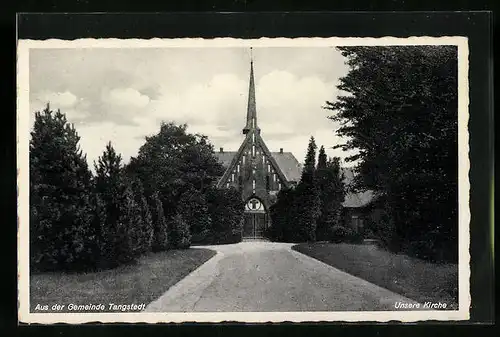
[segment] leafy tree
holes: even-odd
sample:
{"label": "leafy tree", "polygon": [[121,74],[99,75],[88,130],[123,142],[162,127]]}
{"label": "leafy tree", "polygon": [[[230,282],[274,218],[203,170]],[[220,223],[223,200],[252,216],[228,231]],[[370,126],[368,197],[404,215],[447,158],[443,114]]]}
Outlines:
{"label": "leafy tree", "polygon": [[330,118],[342,125],[337,131],[338,135],[350,140],[338,146],[346,150],[358,149],[358,153],[345,160],[359,160],[359,174],[354,186],[359,190],[371,189],[383,198],[389,223],[384,226],[392,229],[390,248],[396,251],[404,251],[422,258],[456,260],[458,251],[457,178],[458,166],[457,153],[457,48],[453,46],[392,46],[388,47],[345,47],[339,48],[351,69],[338,86],[345,94],[339,96],[336,102],[327,102],[326,108],[335,112]]}
{"label": "leafy tree", "polygon": [[152,198],[152,207],[153,235],[152,250],[156,252],[161,251],[167,250],[169,245],[168,234],[168,227],[166,219],[164,213],[162,203],[159,196],[159,192],[154,192]]}
{"label": "leafy tree", "polygon": [[92,226],[92,209],[90,197],[91,183],[91,175],[85,157],[80,149],[78,144],[80,139],[73,125],[69,124],[64,114],[59,111],[53,112],[48,105],[43,111],[36,112],[30,143],[30,252],[31,264],[34,269],[44,270],[73,269],[85,269],[91,267],[93,258],[92,243],[95,236]]}
{"label": "leafy tree", "polygon": [[159,192],[166,218],[168,218],[178,213],[178,204],[182,194],[187,190],[194,189],[203,193],[210,186],[223,174],[224,168],[218,161],[214,154],[213,147],[208,141],[206,136],[186,133],[186,125],[176,125],[172,123],[162,123],[159,133],[146,139],[145,144],[140,148],[138,156],[131,159],[130,163],[127,167],[127,171],[138,178],[143,182],[146,196],[150,197],[155,191]]}
{"label": "leafy tree", "polygon": [[189,248],[191,244],[191,235],[189,225],[184,219],[181,214],[176,214],[171,220],[171,229],[170,233],[171,243],[174,248],[181,249]]}

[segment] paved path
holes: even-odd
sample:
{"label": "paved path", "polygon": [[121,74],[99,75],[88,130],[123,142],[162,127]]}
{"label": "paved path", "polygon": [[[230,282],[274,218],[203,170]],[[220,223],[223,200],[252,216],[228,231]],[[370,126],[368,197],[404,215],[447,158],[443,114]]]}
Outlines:
{"label": "paved path", "polygon": [[215,312],[226,311],[231,312],[254,311],[266,312],[273,311],[360,311],[393,310],[396,302],[415,303],[415,302],[323,263],[291,249],[292,244],[264,242],[244,242],[236,244],[204,247],[218,251],[215,256],[171,288],[155,301],[149,304],[145,311],[156,312]]}

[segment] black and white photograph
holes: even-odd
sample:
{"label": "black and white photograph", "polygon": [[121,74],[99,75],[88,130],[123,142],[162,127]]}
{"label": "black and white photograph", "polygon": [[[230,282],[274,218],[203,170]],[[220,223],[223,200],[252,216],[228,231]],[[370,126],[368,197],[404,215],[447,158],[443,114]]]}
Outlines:
{"label": "black and white photograph", "polygon": [[18,40],[18,104],[19,320],[30,323],[137,322],[185,322],[378,321],[465,320],[469,318],[469,252],[468,45],[465,37],[357,38],[205,39],[133,39]]}

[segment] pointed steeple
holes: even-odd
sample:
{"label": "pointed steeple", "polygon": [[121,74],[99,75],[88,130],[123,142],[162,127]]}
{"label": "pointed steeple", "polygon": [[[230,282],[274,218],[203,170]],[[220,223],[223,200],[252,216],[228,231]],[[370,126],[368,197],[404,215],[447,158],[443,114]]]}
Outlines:
{"label": "pointed steeple", "polygon": [[[250,68],[249,91],[248,97],[247,116],[246,125],[243,130],[243,134],[247,134],[251,130],[255,129],[260,134],[260,129],[257,125],[256,101],[255,94],[254,74],[253,65],[253,59],[251,54]],[[252,50],[252,48],[249,49]]]}

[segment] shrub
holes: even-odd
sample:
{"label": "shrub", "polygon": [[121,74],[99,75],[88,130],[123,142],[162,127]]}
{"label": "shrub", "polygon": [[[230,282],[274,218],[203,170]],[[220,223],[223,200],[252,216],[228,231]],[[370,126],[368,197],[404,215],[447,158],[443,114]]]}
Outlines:
{"label": "shrub", "polygon": [[204,195],[199,191],[195,189],[189,189],[181,195],[178,205],[179,212],[188,223],[192,237],[192,242],[202,242],[208,234],[210,230],[211,220],[206,199]]}
{"label": "shrub", "polygon": [[336,225],[331,228],[330,241],[335,243],[339,243],[343,242],[348,243],[359,243],[363,242],[363,236],[361,232],[356,231],[351,228],[340,225]]}
{"label": "shrub", "polygon": [[336,243],[345,242],[349,236],[350,235],[349,230],[345,227],[340,225],[336,225],[331,228],[330,241]]}
{"label": "shrub", "polygon": [[190,232],[189,225],[184,219],[181,214],[176,214],[171,220],[170,231],[171,245],[173,248],[182,249],[188,248],[191,244],[191,236]]}
{"label": "shrub", "polygon": [[238,191],[234,188],[228,189],[221,189],[213,188],[208,191],[207,196],[208,208],[211,219],[210,237],[213,244],[237,243],[241,241],[242,223],[244,208],[244,204]]}

